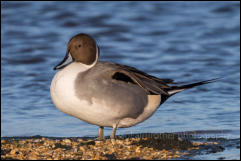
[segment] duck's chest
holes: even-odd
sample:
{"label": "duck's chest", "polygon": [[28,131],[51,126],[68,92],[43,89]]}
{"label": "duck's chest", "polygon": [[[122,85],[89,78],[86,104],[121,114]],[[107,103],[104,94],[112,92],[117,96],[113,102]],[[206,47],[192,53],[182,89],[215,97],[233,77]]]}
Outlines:
{"label": "duck's chest", "polygon": [[60,110],[68,114],[72,115],[77,112],[76,111],[76,110],[81,110],[76,108],[77,107],[87,107],[85,106],[89,103],[83,100],[82,100],[76,96],[75,81],[78,74],[82,72],[79,67],[74,64],[70,64],[70,65],[58,72],[54,77],[51,83],[50,90],[52,100],[56,107]]}
{"label": "duck's chest", "polygon": [[[70,71],[68,68],[64,68],[64,69],[58,72],[54,77],[51,83],[50,91],[52,100],[55,106],[61,111],[67,114],[71,115],[89,123],[101,126],[112,126],[113,121],[117,121],[105,110],[107,108],[104,104],[93,98],[91,102],[86,99],[85,94],[86,94],[86,90],[79,91],[78,90],[82,89],[86,89],[82,86],[86,86],[86,82],[77,82],[82,84],[80,89],[79,85],[77,89],[76,89],[76,80],[77,76],[80,76],[81,72],[82,71],[76,70],[73,67]],[[76,94],[81,91],[81,95]]]}

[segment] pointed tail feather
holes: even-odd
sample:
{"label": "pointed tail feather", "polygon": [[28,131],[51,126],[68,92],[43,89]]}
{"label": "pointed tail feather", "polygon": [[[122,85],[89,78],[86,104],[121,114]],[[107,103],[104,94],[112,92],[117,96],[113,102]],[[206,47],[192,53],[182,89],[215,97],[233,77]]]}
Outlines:
{"label": "pointed tail feather", "polygon": [[215,78],[213,79],[207,80],[195,83],[185,85],[181,86],[173,86],[169,91],[168,89],[168,94],[171,95],[173,95],[179,92],[183,91],[187,89],[194,88],[192,87],[199,86],[205,84],[211,83],[217,81],[218,79],[222,79],[220,78]]}

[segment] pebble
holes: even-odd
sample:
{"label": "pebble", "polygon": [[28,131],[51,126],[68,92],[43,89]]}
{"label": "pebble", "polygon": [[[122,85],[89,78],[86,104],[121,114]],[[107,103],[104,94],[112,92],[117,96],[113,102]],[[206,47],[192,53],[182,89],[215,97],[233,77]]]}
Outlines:
{"label": "pebble", "polygon": [[15,155],[16,151],[14,149],[10,151],[11,156],[12,155]]}
{"label": "pebble", "polygon": [[67,144],[71,144],[71,140],[69,139],[64,139],[63,142]]}

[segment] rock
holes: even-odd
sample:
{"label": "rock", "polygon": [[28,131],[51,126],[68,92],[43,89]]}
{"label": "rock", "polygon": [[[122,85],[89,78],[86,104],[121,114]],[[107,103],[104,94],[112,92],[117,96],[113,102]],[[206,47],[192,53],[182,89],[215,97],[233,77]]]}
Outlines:
{"label": "rock", "polygon": [[66,144],[71,144],[71,140],[69,139],[65,139],[62,141]]}
{"label": "rock", "polygon": [[10,152],[11,155],[15,155],[16,151],[17,150],[12,149]]}

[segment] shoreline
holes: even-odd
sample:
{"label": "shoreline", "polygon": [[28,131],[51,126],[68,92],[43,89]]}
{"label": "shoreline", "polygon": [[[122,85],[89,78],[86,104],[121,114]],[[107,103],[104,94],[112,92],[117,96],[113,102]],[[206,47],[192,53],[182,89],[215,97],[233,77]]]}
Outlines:
{"label": "shoreline", "polygon": [[[203,153],[209,154],[213,153],[222,152],[225,150],[225,145],[222,143],[226,140],[224,138],[208,139],[196,139],[191,136],[185,136],[181,137],[177,134],[167,133],[157,134],[147,133],[143,134],[117,135],[116,143],[112,143],[108,136],[104,141],[97,141],[95,137],[47,137],[38,135],[27,137],[1,137],[1,159],[5,160],[10,159],[45,159],[52,160],[59,159],[63,160],[66,159],[96,159],[94,160],[101,159],[107,160],[114,159],[185,159],[185,158],[189,159]],[[241,148],[237,146],[236,149]]]}

